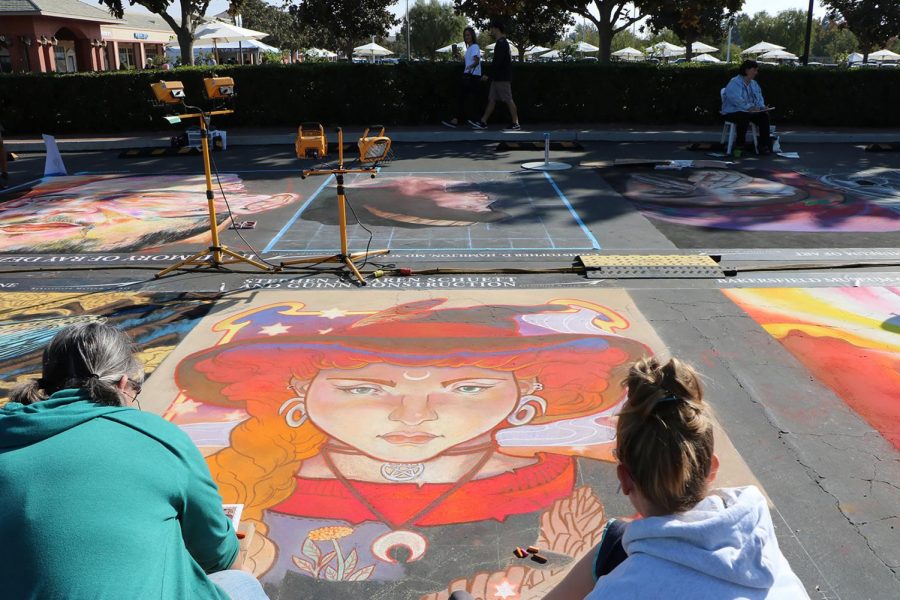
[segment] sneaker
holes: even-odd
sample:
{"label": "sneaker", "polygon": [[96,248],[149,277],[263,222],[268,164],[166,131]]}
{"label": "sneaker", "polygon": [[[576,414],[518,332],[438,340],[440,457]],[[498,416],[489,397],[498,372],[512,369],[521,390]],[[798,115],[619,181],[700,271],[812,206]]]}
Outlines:
{"label": "sneaker", "polygon": [[517,131],[521,130],[521,126],[517,123],[515,123],[508,125],[505,129],[505,130],[512,131]]}
{"label": "sneaker", "polygon": [[487,124],[482,121],[477,121],[469,120],[469,123],[473,129],[475,129],[482,130],[487,129]]}
{"label": "sneaker", "polygon": [[446,127],[451,128],[457,128],[457,124],[447,120],[442,120],[440,123]]}

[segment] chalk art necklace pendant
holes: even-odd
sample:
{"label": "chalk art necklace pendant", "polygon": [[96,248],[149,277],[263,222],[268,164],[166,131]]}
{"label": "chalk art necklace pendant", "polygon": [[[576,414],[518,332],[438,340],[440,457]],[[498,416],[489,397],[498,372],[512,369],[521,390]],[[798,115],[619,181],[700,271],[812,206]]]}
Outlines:
{"label": "chalk art necklace pendant", "polygon": [[[458,480],[426,506],[399,523],[391,520],[374,506],[335,465],[327,449],[322,450],[322,456],[326,465],[351,494],[355,498],[383,523],[392,529],[375,539],[372,545],[373,553],[379,560],[390,563],[398,563],[391,553],[394,548],[405,547],[409,554],[405,562],[411,562],[421,559],[428,547],[428,541],[424,536],[406,528],[412,526],[442,504],[447,499],[475,477],[488,462],[494,451],[493,446],[487,445],[479,460]],[[422,475],[424,471],[424,463],[383,463],[381,470],[382,476],[391,481],[398,482],[410,481]]]}
{"label": "chalk art necklace pendant", "polygon": [[392,556],[392,549],[400,547],[406,547],[409,556],[404,561],[408,563],[416,561],[423,557],[428,547],[428,543],[426,538],[417,532],[406,530],[394,530],[381,535],[374,540],[371,547],[374,556],[384,562],[396,564],[399,562]]}
{"label": "chalk art necklace pendant", "polygon": [[418,478],[424,473],[425,467],[424,463],[383,463],[380,470],[382,476],[387,480],[400,483],[413,481]]}

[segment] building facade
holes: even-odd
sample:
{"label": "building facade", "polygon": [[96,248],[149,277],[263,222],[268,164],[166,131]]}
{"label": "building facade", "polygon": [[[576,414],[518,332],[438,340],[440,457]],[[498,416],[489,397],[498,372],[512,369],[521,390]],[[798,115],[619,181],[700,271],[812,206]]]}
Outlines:
{"label": "building facade", "polygon": [[174,33],[162,19],[154,15],[126,14],[124,19],[116,19],[103,10],[76,0],[0,0],[0,72],[34,72],[39,73],[113,70],[123,68],[140,68],[155,57],[164,55],[164,45],[174,38]]}

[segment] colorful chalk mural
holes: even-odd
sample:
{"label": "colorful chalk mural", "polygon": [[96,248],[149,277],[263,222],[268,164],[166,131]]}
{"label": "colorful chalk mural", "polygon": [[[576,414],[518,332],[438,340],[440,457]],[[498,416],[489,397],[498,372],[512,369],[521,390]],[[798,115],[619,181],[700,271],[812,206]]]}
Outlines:
{"label": "colorful chalk mural", "polygon": [[769,289],[740,289],[723,291],[729,298],[744,309],[747,313],[809,369],[815,377],[829,387],[874,428],[900,450],[900,313],[900,288],[863,288]]}
{"label": "colorful chalk mural", "polygon": [[[331,598],[432,598],[462,581],[480,597],[523,598],[595,545],[606,517],[599,493],[585,485],[583,469],[606,467],[612,477],[613,416],[625,395],[620,383],[628,364],[662,345],[647,324],[613,305],[635,310],[625,291],[608,290],[597,300],[569,299],[542,292],[531,296],[531,304],[514,303],[504,292],[468,293],[457,300],[423,295],[401,304],[393,294],[368,295],[364,310],[345,295],[268,292],[253,298],[248,309],[208,317],[162,365],[163,383],[173,376],[173,401],[163,415],[183,428],[204,452],[226,503],[244,503],[244,519],[257,527],[247,562],[270,592],[286,597]],[[555,558],[555,571],[511,564],[513,546],[536,543]]]}
{"label": "colorful chalk mural", "polygon": [[890,232],[900,231],[900,198],[878,200],[846,186],[841,189],[794,172],[705,168],[676,170],[656,170],[645,167],[600,169],[601,175],[619,193],[634,204],[647,217],[672,223],[706,228],[745,231],[815,233]]}
{"label": "colorful chalk mural", "polygon": [[141,347],[141,358],[149,375],[181,339],[209,310],[215,297],[207,294],[136,293],[36,293],[13,292],[0,295],[0,372],[3,378],[0,382],[0,403],[5,402],[10,390],[24,379],[41,377],[41,356],[44,348],[59,330],[72,323],[95,321],[104,321],[126,330]]}
{"label": "colorful chalk mural", "polygon": [[[507,186],[499,182],[464,180],[460,176],[445,178],[436,176],[404,175],[400,176],[385,176],[374,179],[361,176],[348,183],[346,192],[361,222],[367,225],[377,225],[407,228],[432,227],[457,227],[503,220],[510,215],[496,208],[499,193]],[[303,212],[302,219],[330,225],[337,225],[337,212],[334,205],[335,189],[333,184],[314,199],[311,206]]]}
{"label": "colorful chalk mural", "polygon": [[[0,252],[40,253],[61,252],[105,252],[145,250],[178,242],[208,243],[209,222],[203,175],[82,175],[47,179],[19,197],[0,204]],[[296,194],[260,194],[248,192],[238,175],[222,174],[220,179],[234,215],[251,215],[279,207],[299,199]],[[220,227],[228,226],[227,207],[218,192],[216,203]]]}

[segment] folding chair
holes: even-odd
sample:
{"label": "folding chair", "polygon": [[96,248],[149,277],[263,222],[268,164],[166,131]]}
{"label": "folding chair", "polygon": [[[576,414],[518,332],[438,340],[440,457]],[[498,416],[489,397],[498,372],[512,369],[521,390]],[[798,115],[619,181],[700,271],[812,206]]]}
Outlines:
{"label": "folding chair", "polygon": [[[731,121],[725,120],[721,136],[720,143],[725,144],[727,138],[726,154],[729,155],[732,153],[733,146],[736,140],[737,124]],[[759,132],[758,127],[754,122],[749,122],[750,128],[756,153],[759,154],[758,140]],[[723,107],[725,98],[725,88],[720,89],[720,96]],[[720,110],[720,114],[726,114]],[[746,140],[739,140],[742,143]]]}

